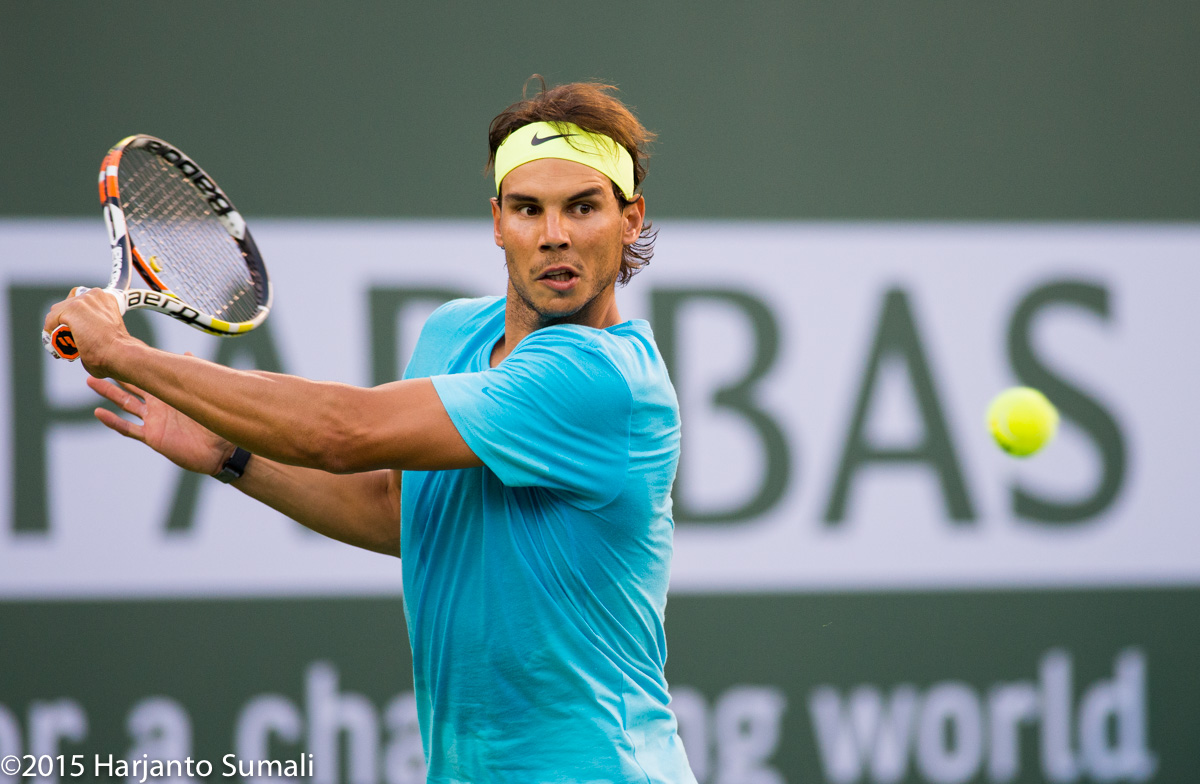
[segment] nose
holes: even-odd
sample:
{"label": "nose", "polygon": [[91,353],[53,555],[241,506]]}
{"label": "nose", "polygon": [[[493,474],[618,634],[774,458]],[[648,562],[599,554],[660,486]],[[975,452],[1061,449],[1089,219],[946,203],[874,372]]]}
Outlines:
{"label": "nose", "polygon": [[542,223],[542,234],[538,248],[543,252],[567,250],[570,246],[570,238],[564,218],[557,210],[547,210],[544,214],[544,219]]}

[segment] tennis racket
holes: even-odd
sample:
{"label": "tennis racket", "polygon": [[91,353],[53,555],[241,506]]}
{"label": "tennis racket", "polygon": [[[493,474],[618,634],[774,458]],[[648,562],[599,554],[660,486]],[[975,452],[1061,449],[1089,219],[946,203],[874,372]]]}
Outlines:
{"label": "tennis racket", "polygon": [[[122,314],[135,307],[159,311],[212,335],[231,336],[251,331],[265,320],[272,304],[272,293],[265,265],[241,215],[211,177],[177,148],[153,136],[135,135],[118,142],[103,159],[99,179],[99,194],[111,246],[112,274],[105,291],[115,298]],[[53,356],[73,361],[80,355],[67,325],[61,325],[52,332],[42,332],[43,345]],[[134,269],[149,288],[132,288]],[[80,287],[74,290],[77,296],[88,288]]]}

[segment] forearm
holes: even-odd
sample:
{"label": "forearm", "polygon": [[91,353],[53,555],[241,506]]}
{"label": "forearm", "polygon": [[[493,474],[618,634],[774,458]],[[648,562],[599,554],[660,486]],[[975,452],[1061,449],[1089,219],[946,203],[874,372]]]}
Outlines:
{"label": "forearm", "polygon": [[316,532],[345,543],[397,557],[400,553],[400,473],[387,470],[341,475],[279,463],[256,455],[250,459],[243,477],[232,483],[236,488]]}
{"label": "forearm", "polygon": [[334,442],[351,440],[338,438],[340,423],[347,409],[353,407],[353,395],[363,390],[341,384],[314,381],[287,375],[228,368],[196,358],[160,351],[132,340],[106,369],[111,377],[132,383],[149,392],[220,436],[260,456],[289,465],[329,470],[338,451]]}

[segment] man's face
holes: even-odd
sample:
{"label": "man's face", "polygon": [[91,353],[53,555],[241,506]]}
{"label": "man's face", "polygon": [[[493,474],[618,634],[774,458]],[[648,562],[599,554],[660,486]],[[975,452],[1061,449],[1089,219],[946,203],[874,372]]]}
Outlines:
{"label": "man's face", "polygon": [[555,159],[540,159],[515,168],[503,180],[501,200],[492,200],[496,244],[505,249],[509,281],[509,308],[519,308],[518,316],[529,321],[530,330],[560,321],[602,327],[616,323],[615,286],[625,245],[637,240],[645,213],[642,199],[623,208],[614,194],[611,181],[598,171],[577,162]]}

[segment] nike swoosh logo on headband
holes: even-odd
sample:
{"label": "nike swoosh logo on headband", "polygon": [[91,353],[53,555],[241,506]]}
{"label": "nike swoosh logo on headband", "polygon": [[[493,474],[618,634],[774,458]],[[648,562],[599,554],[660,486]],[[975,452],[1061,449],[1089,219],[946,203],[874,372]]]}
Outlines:
{"label": "nike swoosh logo on headband", "polygon": [[531,141],[531,146],[537,146],[539,145],[555,139],[579,135],[577,134],[563,134],[555,135],[543,138],[539,138],[536,131]]}

